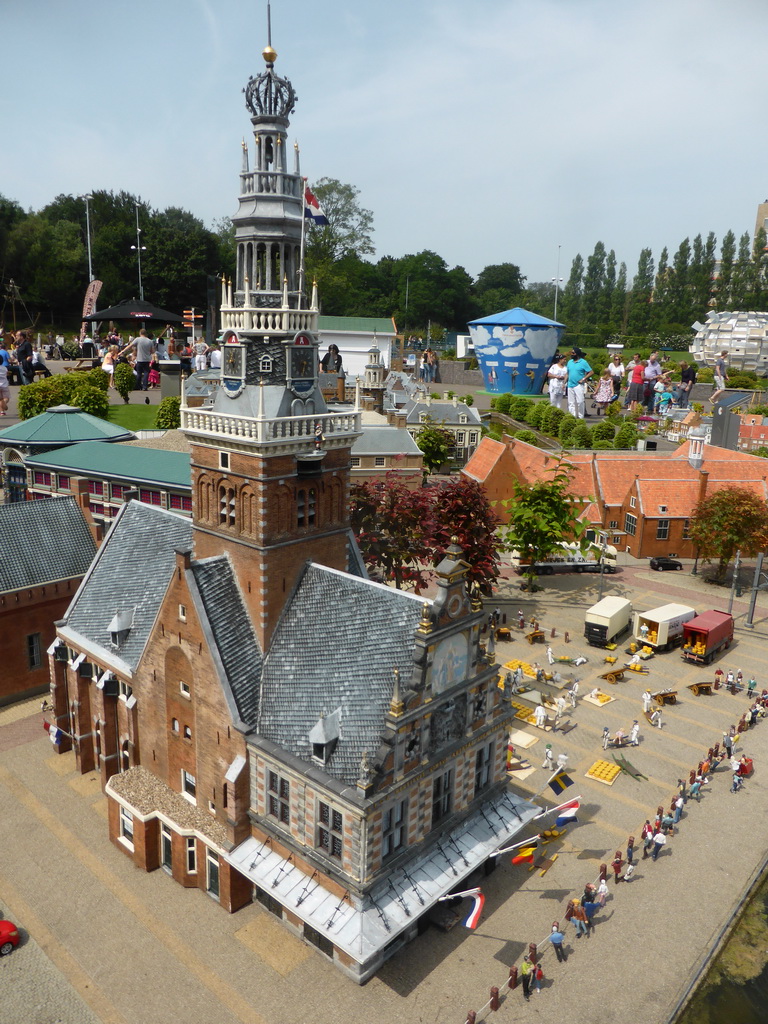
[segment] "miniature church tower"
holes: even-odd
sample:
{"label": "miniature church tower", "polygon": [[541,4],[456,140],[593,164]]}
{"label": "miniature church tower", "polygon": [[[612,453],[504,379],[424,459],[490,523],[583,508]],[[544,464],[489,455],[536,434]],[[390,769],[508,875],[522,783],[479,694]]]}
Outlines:
{"label": "miniature church tower", "polygon": [[309,309],[303,298],[300,260],[304,199],[297,152],[291,172],[286,165],[287,121],[297,99],[290,82],[274,73],[275,51],[269,46],[262,52],[267,68],[248,82],[245,92],[254,132],[253,169],[244,145],[238,211],[236,215],[237,281],[225,283],[221,312],[223,333],[221,386],[206,406],[191,408],[182,400],[181,420],[192,449],[194,551],[196,559],[229,552],[260,641],[264,650],[301,567],[310,559],[346,571],[350,563],[350,539],[347,509],[351,445],[360,432],[360,411],[330,412],[318,387],[317,298],[314,288]]}

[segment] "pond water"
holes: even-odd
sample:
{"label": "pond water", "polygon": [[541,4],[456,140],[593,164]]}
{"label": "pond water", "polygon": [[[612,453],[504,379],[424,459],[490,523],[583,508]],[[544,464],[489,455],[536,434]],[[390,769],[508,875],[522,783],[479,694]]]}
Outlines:
{"label": "pond water", "polygon": [[768,879],[764,879],[761,886],[732,935],[709,971],[703,984],[680,1019],[679,1024],[765,1024],[768,1020]]}

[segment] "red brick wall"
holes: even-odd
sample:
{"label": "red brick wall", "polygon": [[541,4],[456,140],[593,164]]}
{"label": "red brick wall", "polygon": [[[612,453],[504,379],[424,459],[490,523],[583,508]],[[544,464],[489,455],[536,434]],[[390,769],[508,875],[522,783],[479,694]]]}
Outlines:
{"label": "red brick wall", "polygon": [[[49,687],[49,666],[46,651],[56,637],[54,622],[62,618],[79,584],[78,579],[15,591],[0,595],[0,662],[4,670],[0,673],[0,705],[36,692],[42,692]],[[40,633],[40,668],[29,669],[27,646],[27,636]]]}

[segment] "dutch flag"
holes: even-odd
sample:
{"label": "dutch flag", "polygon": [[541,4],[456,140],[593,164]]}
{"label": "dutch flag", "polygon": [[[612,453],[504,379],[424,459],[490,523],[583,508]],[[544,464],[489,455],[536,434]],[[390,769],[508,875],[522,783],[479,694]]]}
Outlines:
{"label": "dutch flag", "polygon": [[474,905],[468,916],[463,923],[465,927],[474,930],[478,925],[482,912],[484,906],[485,898],[481,891],[477,889],[474,895]]}
{"label": "dutch flag", "polygon": [[563,805],[559,810],[555,823],[556,827],[561,827],[573,823],[577,821],[577,813],[580,806],[580,802],[577,798]]}
{"label": "dutch flag", "polygon": [[304,216],[310,220],[315,226],[325,226],[329,223],[317,199],[308,186],[305,186],[304,199]]}

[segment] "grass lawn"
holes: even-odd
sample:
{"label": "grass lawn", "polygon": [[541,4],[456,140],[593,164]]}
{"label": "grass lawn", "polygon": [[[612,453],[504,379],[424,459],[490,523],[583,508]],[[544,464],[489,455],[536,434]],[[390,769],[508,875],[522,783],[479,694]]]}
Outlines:
{"label": "grass lawn", "polygon": [[110,405],[110,412],[109,417],[110,421],[133,431],[149,429],[154,429],[158,409],[158,405],[134,404],[126,404],[121,402],[120,404]]}

